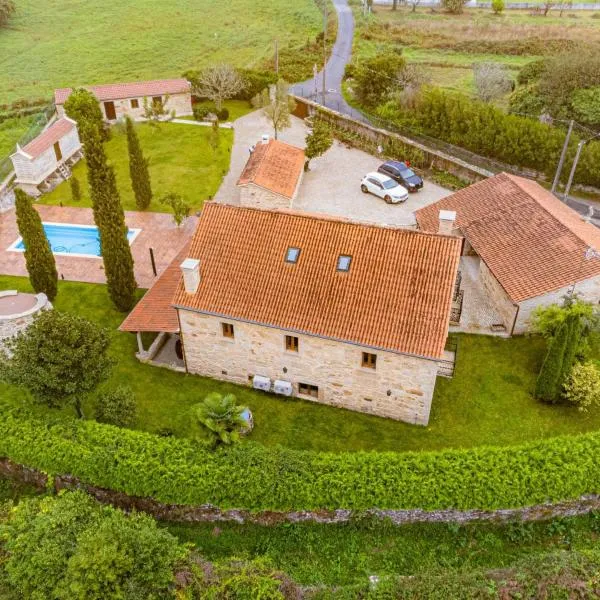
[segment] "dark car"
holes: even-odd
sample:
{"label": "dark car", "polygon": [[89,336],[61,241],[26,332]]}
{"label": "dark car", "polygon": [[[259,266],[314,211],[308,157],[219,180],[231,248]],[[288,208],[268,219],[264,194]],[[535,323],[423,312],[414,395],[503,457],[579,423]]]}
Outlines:
{"label": "dark car", "polygon": [[410,192],[416,192],[423,187],[423,182],[422,178],[415,174],[404,162],[396,161],[387,161],[378,168],[378,172],[379,172],[388,176],[404,187]]}

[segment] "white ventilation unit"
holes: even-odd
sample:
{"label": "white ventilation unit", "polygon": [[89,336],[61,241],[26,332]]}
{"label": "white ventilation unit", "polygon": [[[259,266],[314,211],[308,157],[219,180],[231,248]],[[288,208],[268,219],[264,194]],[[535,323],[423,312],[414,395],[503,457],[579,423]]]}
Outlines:
{"label": "white ventilation unit", "polygon": [[274,385],[274,393],[287,396],[291,396],[293,391],[292,385],[290,382],[281,380],[275,380]]}
{"label": "white ventilation unit", "polygon": [[271,388],[271,380],[266,377],[258,375],[253,376],[253,388],[269,392]]}

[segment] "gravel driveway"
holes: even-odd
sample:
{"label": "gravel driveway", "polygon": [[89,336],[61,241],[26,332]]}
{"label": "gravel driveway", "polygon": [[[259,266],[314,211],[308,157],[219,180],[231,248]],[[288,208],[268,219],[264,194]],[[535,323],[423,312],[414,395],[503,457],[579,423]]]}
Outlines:
{"label": "gravel driveway", "polygon": [[[291,208],[297,210],[343,217],[362,222],[408,227],[415,226],[414,211],[449,195],[451,191],[427,181],[420,192],[409,195],[409,199],[403,204],[387,205],[382,199],[370,194],[363,194],[360,189],[360,181],[366,173],[377,169],[382,160],[359,150],[346,147],[335,140],[333,147],[324,155],[311,161],[309,172],[305,173],[298,195]],[[261,112],[256,111],[237,120],[234,124],[234,145],[232,151],[230,171],[225,178],[214,200],[234,204],[239,204],[239,191],[235,186],[249,155],[248,148],[259,141],[263,133],[273,133]],[[279,139],[303,148],[307,129],[302,120],[292,116],[292,126],[280,133]]]}

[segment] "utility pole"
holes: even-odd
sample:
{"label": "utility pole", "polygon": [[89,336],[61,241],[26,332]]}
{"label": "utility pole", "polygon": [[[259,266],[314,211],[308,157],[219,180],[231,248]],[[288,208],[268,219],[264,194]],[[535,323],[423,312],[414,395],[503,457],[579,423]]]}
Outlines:
{"label": "utility pole", "polygon": [[583,147],[588,140],[583,140],[579,142],[573,164],[571,169],[564,196],[562,200],[566,203],[568,199],[570,191],[574,176],[580,156]]}
{"label": "utility pole", "polygon": [[275,43],[275,72],[278,76],[279,72],[279,62],[278,45],[278,41],[276,38]]}
{"label": "utility pole", "polygon": [[323,60],[322,83],[322,103],[325,107],[326,89],[326,62],[327,58],[326,45],[327,25],[328,21],[328,11],[327,6],[328,5],[324,4],[323,23]]}
{"label": "utility pole", "polygon": [[574,120],[571,120],[569,126],[566,138],[564,143],[559,162],[553,183],[551,190],[553,194],[556,190],[559,183],[562,170],[567,153],[571,135],[574,124]]}

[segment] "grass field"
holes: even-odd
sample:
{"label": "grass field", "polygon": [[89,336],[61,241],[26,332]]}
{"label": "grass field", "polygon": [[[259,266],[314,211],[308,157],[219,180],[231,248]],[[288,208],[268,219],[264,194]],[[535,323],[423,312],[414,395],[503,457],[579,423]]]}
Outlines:
{"label": "grass field", "polygon": [[[148,211],[169,212],[168,208],[158,202],[161,197],[170,192],[180,193],[194,209],[200,208],[203,202],[215,194],[229,168],[231,147],[233,142],[233,131],[228,129],[220,129],[220,144],[214,151],[209,142],[211,131],[210,127],[172,123],[161,123],[157,128],[147,124],[136,124],[141,146],[148,161],[154,197]],[[108,159],[114,168],[124,210],[137,210],[130,179],[126,136],[122,125],[112,127],[112,136],[106,147]],[[72,202],[69,182],[64,182],[48,194],[42,196],[38,203],[45,204],[89,207],[91,204],[87,182],[87,169],[84,159],[73,168],[73,173],[80,181],[83,199],[77,203]]]}
{"label": "grass field", "polygon": [[[233,392],[242,404],[248,405],[254,414],[255,428],[250,439],[268,445],[281,444],[292,448],[336,451],[377,450],[402,451],[519,443],[531,439],[600,429],[600,409],[596,408],[585,414],[567,406],[551,406],[535,401],[530,394],[544,353],[544,343],[541,339],[520,337],[507,340],[483,336],[458,336],[458,360],[454,380],[438,379],[430,424],[426,428],[294,399],[285,400],[247,388],[192,375],[185,375],[139,363],[135,358],[136,342],[134,335],[116,331],[124,316],[113,309],[104,286],[59,281],[59,294],[55,303],[57,309],[73,312],[108,327],[112,332],[111,352],[117,362],[108,385],[128,384],[136,394],[139,409],[138,428],[155,432],[170,432],[180,436],[194,436],[197,432],[190,419],[189,409],[211,391]],[[0,395],[17,403],[30,403],[27,393],[17,388],[0,385]],[[0,289],[29,289],[28,279],[0,276]],[[94,402],[87,400],[86,409],[90,415]]]}
{"label": "grass field", "polygon": [[321,16],[314,0],[232,0],[226,3],[212,0],[141,0],[107,3],[101,0],[44,0],[19,0],[16,13],[7,28],[0,31],[0,103],[7,103],[20,98],[49,97],[55,87],[179,76],[188,69],[201,67],[216,62],[231,62],[238,66],[249,67],[258,65],[273,55],[274,39],[278,39],[281,48],[299,46],[314,38],[321,25]]}

